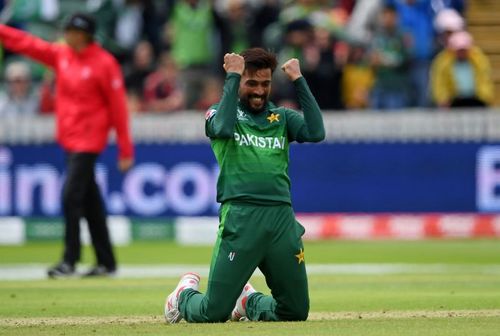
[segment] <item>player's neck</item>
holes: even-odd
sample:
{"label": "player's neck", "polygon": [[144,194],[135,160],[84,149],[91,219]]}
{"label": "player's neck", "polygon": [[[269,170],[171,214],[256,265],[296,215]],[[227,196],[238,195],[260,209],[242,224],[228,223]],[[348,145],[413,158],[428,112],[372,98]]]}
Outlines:
{"label": "player's neck", "polygon": [[78,53],[80,53],[87,48],[90,44],[91,43],[83,42],[81,43],[75,43],[75,44],[71,46],[74,51]]}
{"label": "player's neck", "polygon": [[244,109],[247,112],[251,114],[256,116],[261,114],[267,111],[267,101],[261,109],[255,109],[249,106],[249,105],[247,102],[240,100],[240,104]]}

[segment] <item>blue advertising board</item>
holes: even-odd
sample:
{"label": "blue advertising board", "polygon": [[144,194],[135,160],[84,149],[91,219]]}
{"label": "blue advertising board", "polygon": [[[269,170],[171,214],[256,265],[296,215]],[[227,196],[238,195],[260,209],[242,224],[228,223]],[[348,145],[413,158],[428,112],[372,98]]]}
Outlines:
{"label": "blue advertising board", "polygon": [[[314,212],[318,213],[345,212],[492,212],[500,211],[500,144],[472,143],[337,143],[292,145],[290,155],[290,174],[292,182],[292,201],[296,212]],[[218,171],[217,164],[208,143],[194,144],[137,144],[136,149],[136,164],[129,172],[123,175],[116,169],[116,146],[110,146],[100,157],[96,172],[109,213],[141,217],[217,215],[218,206],[215,200],[215,187]],[[60,192],[64,177],[64,154],[56,144],[44,145],[26,145],[0,146],[0,216],[60,216]]]}
{"label": "blue advertising board", "polygon": [[425,144],[421,143],[417,144],[371,144],[357,144],[311,145],[294,147],[290,155],[296,160],[290,167],[291,174],[295,179],[292,185],[293,195],[297,211],[318,212],[463,212],[476,211],[476,155],[481,146],[476,144]]}

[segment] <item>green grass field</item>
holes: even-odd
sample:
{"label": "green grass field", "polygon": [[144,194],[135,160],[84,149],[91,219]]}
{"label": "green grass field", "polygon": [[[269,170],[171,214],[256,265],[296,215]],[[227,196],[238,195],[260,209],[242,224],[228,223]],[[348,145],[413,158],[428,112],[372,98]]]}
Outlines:
{"label": "green grass field", "polygon": [[[149,277],[139,278],[0,281],[0,335],[205,335],[324,335],[498,335],[500,328],[500,240],[430,240],[425,241],[348,241],[306,242],[306,262],[312,271],[309,277],[311,303],[310,319],[306,322],[288,323],[246,322],[202,325],[182,323],[175,325],[165,325],[162,314],[164,299],[177,283],[178,277]],[[132,265],[169,266],[180,265],[209,266],[211,247],[181,247],[172,243],[151,242],[116,248],[120,264],[124,267]],[[28,263],[49,265],[58,260],[62,245],[54,243],[31,243],[21,247],[0,247],[0,272],[3,267]],[[254,275],[252,282],[257,289],[268,293],[263,277]],[[87,247],[84,252],[84,262],[91,263],[93,258]],[[205,290],[206,280],[204,276],[200,287]],[[393,269],[383,266],[405,266]]]}

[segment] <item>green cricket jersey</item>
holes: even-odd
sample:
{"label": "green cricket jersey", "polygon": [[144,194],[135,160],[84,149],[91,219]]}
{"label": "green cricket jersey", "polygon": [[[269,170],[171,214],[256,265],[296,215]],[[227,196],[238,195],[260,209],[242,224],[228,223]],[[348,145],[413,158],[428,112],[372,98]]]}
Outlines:
{"label": "green cricket jersey", "polygon": [[211,140],[211,145],[219,165],[220,172],[217,184],[217,201],[221,203],[230,200],[234,200],[268,205],[279,203],[291,203],[290,194],[290,180],[288,175],[289,155],[289,145],[291,141],[304,142],[318,142],[324,139],[325,134],[321,112],[303,76],[294,82],[300,104],[304,114],[284,107],[278,107],[269,102],[264,110],[258,114],[254,114],[247,110],[237,97],[241,75],[231,72],[227,76],[221,101],[208,110],[206,116],[206,134]]}

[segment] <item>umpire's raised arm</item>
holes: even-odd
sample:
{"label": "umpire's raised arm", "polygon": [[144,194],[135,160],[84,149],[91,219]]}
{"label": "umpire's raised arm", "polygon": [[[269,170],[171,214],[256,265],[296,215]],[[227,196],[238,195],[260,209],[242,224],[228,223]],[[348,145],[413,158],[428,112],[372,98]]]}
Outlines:
{"label": "umpire's raised arm", "polygon": [[299,126],[297,134],[294,134],[292,138],[299,142],[318,142],[324,140],[325,136],[325,132],[322,115],[319,107],[304,78],[301,73],[300,66],[298,59],[293,58],[284,63],[281,68],[290,80],[294,83],[298,98],[299,103],[304,114],[304,118],[292,117],[291,123],[296,125],[295,127]]}
{"label": "umpire's raised arm", "polygon": [[48,42],[39,38],[38,37],[18,29],[7,26],[3,24],[0,24],[0,43],[7,49],[16,53],[18,53],[31,58],[42,63],[50,67],[55,68],[57,64],[57,55],[60,48],[59,44]]}
{"label": "umpire's raised arm", "polygon": [[233,135],[236,122],[236,115],[238,99],[238,93],[240,81],[245,68],[245,60],[241,55],[234,53],[229,53],[224,56],[224,68],[227,73],[221,100],[217,106],[215,106],[207,112],[206,119],[206,136],[213,138],[231,138]]}

